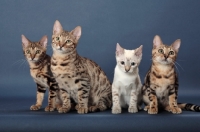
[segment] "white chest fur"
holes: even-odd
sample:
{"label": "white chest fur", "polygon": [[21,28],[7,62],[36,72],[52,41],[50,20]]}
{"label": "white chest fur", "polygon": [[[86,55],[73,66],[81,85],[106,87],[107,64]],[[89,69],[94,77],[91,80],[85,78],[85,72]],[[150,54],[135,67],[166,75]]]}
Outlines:
{"label": "white chest fur", "polygon": [[[138,74],[134,74],[126,73],[120,70],[118,66],[116,66],[115,71],[114,79],[113,82],[114,88],[118,91],[119,99],[121,107],[126,108],[128,107],[130,103],[131,93],[132,92],[136,93],[138,96],[141,90],[141,84],[140,79]],[[136,84],[136,79],[139,79],[139,84]]]}

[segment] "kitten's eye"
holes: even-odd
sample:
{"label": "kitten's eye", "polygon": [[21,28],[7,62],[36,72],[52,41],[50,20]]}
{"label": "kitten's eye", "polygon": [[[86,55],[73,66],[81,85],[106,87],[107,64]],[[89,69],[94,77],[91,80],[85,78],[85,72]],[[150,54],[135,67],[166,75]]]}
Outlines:
{"label": "kitten's eye", "polygon": [[59,41],[59,37],[56,37],[56,40]]}
{"label": "kitten's eye", "polygon": [[67,40],[66,43],[71,43],[72,41],[71,40]]}
{"label": "kitten's eye", "polygon": [[38,50],[37,49],[36,54],[39,54],[40,52],[40,50]]}
{"label": "kitten's eye", "polygon": [[174,53],[175,52],[171,51],[170,50],[169,55],[174,55]]}
{"label": "kitten's eye", "polygon": [[27,50],[26,53],[29,54],[30,54],[30,50]]}
{"label": "kitten's eye", "polygon": [[124,65],[125,64],[124,61],[121,61],[121,64]]}
{"label": "kitten's eye", "polygon": [[130,64],[133,66],[136,64],[133,62]]}
{"label": "kitten's eye", "polygon": [[162,54],[164,53],[163,49],[159,49],[158,52]]}

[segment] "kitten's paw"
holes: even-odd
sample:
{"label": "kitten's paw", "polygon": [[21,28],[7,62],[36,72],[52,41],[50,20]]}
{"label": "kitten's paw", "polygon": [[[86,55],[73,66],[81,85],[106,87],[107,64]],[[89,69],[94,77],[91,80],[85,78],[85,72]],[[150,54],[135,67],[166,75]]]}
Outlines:
{"label": "kitten's paw", "polygon": [[58,110],[63,106],[61,104],[56,104],[56,109]]}
{"label": "kitten's paw", "polygon": [[156,107],[150,107],[148,110],[148,114],[157,114],[158,112],[158,108]]}
{"label": "kitten's paw", "polygon": [[170,111],[174,114],[178,114],[182,113],[182,110],[178,107],[173,107],[173,109],[172,107]]}
{"label": "kitten's paw", "polygon": [[59,113],[66,113],[70,111],[71,107],[68,108],[64,107],[60,107],[58,110]]}
{"label": "kitten's paw", "polygon": [[144,111],[148,111],[149,107],[150,106],[145,106],[144,109]]}
{"label": "kitten's paw", "polygon": [[89,109],[90,112],[94,112],[97,111],[98,107],[96,106],[90,106]]}
{"label": "kitten's paw", "polygon": [[55,108],[51,107],[52,106],[47,106],[45,109],[46,112],[50,112],[54,111]]}
{"label": "kitten's paw", "polygon": [[30,108],[30,110],[35,110],[33,111],[39,110],[41,106],[39,105],[32,105]]}
{"label": "kitten's paw", "polygon": [[100,111],[103,111],[107,109],[107,107],[103,104],[101,105],[99,105],[98,108]]}
{"label": "kitten's paw", "polygon": [[138,111],[138,109],[133,107],[129,108],[128,107],[128,112],[131,113],[137,113]]}
{"label": "kitten's paw", "polygon": [[79,114],[83,114],[88,113],[88,108],[86,107],[79,107],[77,110]]}
{"label": "kitten's paw", "polygon": [[112,110],[112,114],[120,114],[121,112],[121,107],[113,107]]}

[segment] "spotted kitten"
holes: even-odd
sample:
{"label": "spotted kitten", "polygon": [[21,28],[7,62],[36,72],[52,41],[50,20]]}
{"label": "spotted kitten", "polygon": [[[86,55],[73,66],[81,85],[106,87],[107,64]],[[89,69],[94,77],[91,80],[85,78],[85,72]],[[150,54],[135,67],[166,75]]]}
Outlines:
{"label": "spotted kitten", "polygon": [[175,63],[179,49],[181,42],[180,38],[177,40],[171,45],[170,46],[163,44],[161,39],[157,34],[154,38],[153,42],[152,57],[152,65],[145,78],[145,81],[143,87],[143,100],[146,106],[145,106],[144,110],[148,111],[149,114],[157,114],[159,108],[162,108],[174,114],[180,114],[182,111],[182,109],[190,110],[195,111],[200,111],[200,107],[196,105],[190,104],[177,104],[178,86],[179,86],[178,82],[178,78],[177,74],[175,70]]}
{"label": "spotted kitten", "polygon": [[138,112],[138,108],[140,108],[142,96],[141,91],[142,85],[140,80],[139,71],[138,67],[142,58],[142,46],[134,50],[128,50],[124,49],[118,44],[117,43],[116,52],[116,58],[117,64],[115,68],[114,78],[112,86],[112,96],[113,102],[112,113],[115,114],[121,113],[121,107],[124,108],[128,108],[128,112],[133,113],[134,113]]}
{"label": "spotted kitten", "polygon": [[53,54],[51,64],[51,69],[59,85],[61,93],[60,92],[63,105],[58,109],[59,113],[65,113],[69,111],[71,107],[71,100],[75,102],[77,111],[81,114],[88,113],[88,110],[93,112],[98,109],[102,111],[108,109],[106,108],[111,107],[111,85],[108,79],[105,74],[98,65],[94,62],[86,58],[79,56],[76,49],[78,41],[81,35],[81,27],[79,26],[70,32],[64,31],[59,21],[55,21],[53,29],[52,42]]}
{"label": "spotted kitten", "polygon": [[47,36],[43,36],[41,40],[38,42],[32,42],[29,40],[23,35],[22,36],[22,45],[25,57],[27,60],[29,64],[30,68],[30,73],[37,86],[37,97],[36,104],[31,106],[30,109],[33,110],[38,110],[41,108],[44,96],[45,91],[46,93],[46,88],[49,88],[48,106],[45,109],[45,111],[53,111],[55,107],[56,103],[56,97],[58,97],[57,94],[56,94],[59,89],[58,90],[58,86],[54,78],[50,69],[50,63],[51,57],[46,54],[47,40]]}

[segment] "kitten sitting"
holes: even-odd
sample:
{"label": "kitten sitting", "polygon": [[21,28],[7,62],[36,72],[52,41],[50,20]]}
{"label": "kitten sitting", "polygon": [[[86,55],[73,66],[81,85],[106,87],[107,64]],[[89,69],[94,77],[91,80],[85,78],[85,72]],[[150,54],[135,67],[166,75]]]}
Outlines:
{"label": "kitten sitting", "polygon": [[33,110],[38,110],[41,108],[44,96],[45,91],[46,93],[46,88],[49,88],[49,94],[48,105],[45,109],[45,111],[54,111],[56,103],[56,99],[58,90],[58,86],[54,78],[50,69],[50,63],[51,57],[46,54],[47,40],[47,36],[43,36],[41,40],[38,42],[32,42],[29,40],[23,35],[22,36],[22,45],[24,53],[25,56],[29,64],[30,68],[30,73],[37,86],[37,99],[36,104],[31,106],[30,109]]}
{"label": "kitten sitting", "polygon": [[128,112],[133,113],[139,112],[138,111],[139,106],[141,103],[141,97],[142,97],[141,93],[141,89],[142,85],[140,79],[138,67],[142,58],[142,45],[138,48],[134,50],[128,50],[124,49],[118,44],[117,43],[116,52],[116,58],[117,64],[115,68],[114,78],[112,86],[112,100],[113,102],[112,113],[115,114],[121,113],[121,107],[124,108],[128,108]]}

